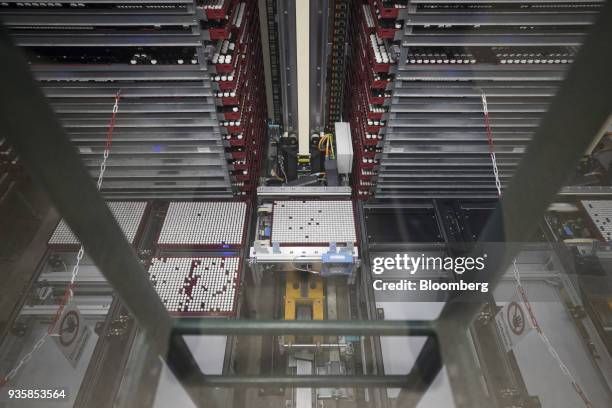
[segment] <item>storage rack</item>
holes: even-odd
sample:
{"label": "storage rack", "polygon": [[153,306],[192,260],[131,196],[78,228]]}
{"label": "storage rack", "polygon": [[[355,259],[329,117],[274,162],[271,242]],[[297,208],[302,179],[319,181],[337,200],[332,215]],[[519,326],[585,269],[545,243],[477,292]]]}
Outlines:
{"label": "storage rack", "polygon": [[[221,1],[222,8],[211,8],[215,2],[187,0],[85,0],[78,2],[41,2],[31,3],[8,0],[0,3],[0,17],[8,28],[15,42],[23,48],[32,69],[68,135],[76,145],[84,163],[92,174],[97,174],[115,96],[120,90],[121,98],[113,142],[101,194],[114,199],[203,197],[230,197],[235,193],[243,196],[245,189],[236,187],[236,177],[229,177],[235,168],[228,165],[228,151],[223,136],[227,130],[218,124],[221,116],[216,109],[222,103],[213,95],[217,88],[211,77],[217,70],[207,62],[210,45],[227,27],[220,23],[234,2]],[[255,25],[259,22],[254,18],[248,21]]]}
{"label": "storage rack", "polygon": [[255,190],[259,171],[262,142],[265,136],[267,119],[263,70],[263,64],[259,26],[258,10],[256,1],[241,2],[224,0],[216,2],[221,6],[216,9],[205,6],[204,9],[208,16],[211,42],[214,51],[209,61],[212,73],[212,88],[215,95],[219,113],[219,123],[226,152],[232,185],[238,195],[248,195]]}
{"label": "storage rack", "polygon": [[327,122],[326,127],[327,131],[331,131],[334,127],[334,123],[341,121],[341,116],[343,105],[345,72],[346,70],[346,59],[347,27],[350,23],[348,19],[351,3],[347,0],[334,0],[332,19],[333,17],[331,43],[331,62],[329,66],[330,75],[329,73],[328,109]]}
{"label": "storage rack", "polygon": [[363,198],[488,197],[497,196],[485,129],[481,96],[486,94],[500,178],[502,186],[509,180],[567,68],[571,64],[584,37],[602,5],[601,1],[566,1],[473,0],[437,1],[433,0],[393,1],[367,0],[354,9],[356,24],[352,25],[356,45],[346,91],[352,93],[354,103],[344,106],[351,124],[355,148],[354,184],[356,197]]}

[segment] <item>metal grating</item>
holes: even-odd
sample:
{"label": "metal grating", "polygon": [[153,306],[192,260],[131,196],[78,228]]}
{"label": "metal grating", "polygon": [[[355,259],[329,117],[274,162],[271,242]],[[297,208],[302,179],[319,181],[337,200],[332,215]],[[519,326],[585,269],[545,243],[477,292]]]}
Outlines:
{"label": "metal grating", "polygon": [[356,233],[354,215],[352,202],[347,200],[339,201],[328,200],[312,201],[296,201],[275,201],[273,207],[272,234],[271,243],[288,244],[325,244],[333,242],[339,243],[356,243]]}
{"label": "metal grating", "polygon": [[597,228],[599,232],[605,241],[612,241],[612,201],[608,200],[584,200],[580,202]]}
{"label": "metal grating", "polygon": [[236,297],[238,290],[240,261],[238,257],[200,257],[198,258],[153,258],[148,271],[150,279],[160,298],[170,313],[193,315],[233,315],[236,311]]}
{"label": "metal grating", "polygon": [[[135,244],[139,232],[143,224],[143,219],[147,206],[147,202],[107,202],[108,206],[111,212],[114,216],[117,222],[124,233],[126,238],[131,244]],[[48,242],[49,246],[79,246],[80,242],[62,218]]]}
{"label": "metal grating", "polygon": [[207,202],[171,202],[168,209],[158,240],[158,245],[164,247],[218,248],[232,248],[239,247],[243,244],[245,232],[245,223],[247,206],[246,202],[216,201]]}

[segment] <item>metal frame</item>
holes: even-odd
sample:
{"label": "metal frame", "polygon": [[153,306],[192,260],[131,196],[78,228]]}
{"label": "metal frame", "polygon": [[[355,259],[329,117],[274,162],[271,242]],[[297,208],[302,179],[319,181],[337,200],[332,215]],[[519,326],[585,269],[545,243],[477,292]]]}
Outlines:
{"label": "metal frame", "polygon": [[[345,386],[403,386],[398,406],[414,406],[440,370],[443,358],[450,372],[478,372],[466,329],[483,305],[470,301],[472,294],[463,294],[448,302],[438,322],[391,321],[267,322],[193,320],[173,323],[146,278],[142,268],[102,199],[27,68],[25,60],[3,32],[0,44],[0,54],[5,57],[5,75],[1,78],[4,97],[0,103],[0,117],[5,126],[7,138],[19,154],[25,166],[39,182],[143,330],[153,352],[161,354],[197,405],[215,406],[214,399],[207,400],[202,394],[202,386],[257,386],[272,380],[295,386],[315,386],[320,379],[327,379],[326,385],[341,384]],[[601,53],[612,34],[612,4],[608,2],[530,144],[522,161],[482,234],[481,241],[521,242],[528,236],[568,175],[593,139],[604,127],[612,111],[612,57]],[[288,377],[279,378],[241,377],[219,378],[202,374],[181,335],[187,332],[211,334],[215,332],[243,334],[256,333],[342,332],[372,334],[371,327],[387,330],[388,335],[421,334],[429,337],[410,375],[401,377],[381,376],[318,378]],[[458,407],[489,406],[477,376],[455,376],[452,385]],[[487,281],[495,288],[518,247],[489,255],[490,263],[484,271],[473,275],[475,281]],[[37,113],[36,121],[24,116],[31,111]],[[438,352],[438,338],[443,356]]]}

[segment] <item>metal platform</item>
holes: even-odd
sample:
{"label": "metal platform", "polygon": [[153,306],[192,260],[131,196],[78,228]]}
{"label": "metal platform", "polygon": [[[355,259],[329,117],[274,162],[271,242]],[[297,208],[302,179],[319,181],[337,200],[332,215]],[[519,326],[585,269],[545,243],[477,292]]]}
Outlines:
{"label": "metal platform", "polygon": [[332,242],[341,243],[356,243],[356,233],[353,206],[352,202],[348,200],[325,200],[315,201],[289,200],[287,201],[275,201],[273,207],[272,234],[272,244],[286,245],[291,244],[313,245],[318,244],[327,244]]}
{"label": "metal platform", "polygon": [[[147,202],[126,202],[107,202],[108,206],[120,227],[124,233],[126,238],[131,244],[135,244],[143,224],[144,215],[147,208]],[[63,219],[62,219],[56,228],[53,234],[49,240],[48,245],[54,247],[74,247],[80,245],[80,242],[68,226]]]}
{"label": "metal platform", "polygon": [[159,247],[172,248],[236,248],[242,246],[244,241],[247,204],[243,202],[221,201],[208,201],[204,202],[171,202],[168,209],[157,243]]}
{"label": "metal platform", "polygon": [[236,310],[236,297],[239,285],[239,279],[240,257],[200,257],[198,258],[153,258],[148,271],[151,282],[169,312],[174,314],[185,315],[233,315]]}

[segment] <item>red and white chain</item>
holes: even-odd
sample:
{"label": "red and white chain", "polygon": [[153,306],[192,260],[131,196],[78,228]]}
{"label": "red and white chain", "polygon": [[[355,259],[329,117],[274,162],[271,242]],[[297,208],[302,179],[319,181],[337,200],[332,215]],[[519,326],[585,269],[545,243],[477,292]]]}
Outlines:
{"label": "red and white chain", "polygon": [[520,274],[517,264],[516,259],[513,260],[513,271],[517,286],[518,291],[522,301],[526,308],[533,326],[550,354],[558,364],[563,374],[568,378],[574,389],[581,399],[585,407],[592,408],[592,404],[568,368],[563,361],[538,322],[527,296],[526,292],[523,286],[522,286]]}
{"label": "red and white chain", "polygon": [[[74,294],[75,283],[79,270],[81,261],[84,255],[84,247],[81,245],[76,257],[76,262],[72,270],[71,280],[65,292],[58,308],[47,331],[42,335],[29,352],[25,354],[15,367],[2,378],[0,378],[0,387],[12,380],[23,365],[27,364],[34,354],[40,349],[47,339],[54,331],[57,323],[66,305],[72,301]],[[109,156],[113,133],[116,121],[116,117],[118,110],[121,95],[118,91],[115,96],[115,101],[113,106],[111,119],[108,127],[103,155],[103,159],[100,166],[99,173],[96,185],[98,192],[101,188],[106,167],[107,160]]]}
{"label": "red and white chain", "polygon": [[491,159],[495,181],[496,188],[499,196],[502,194],[501,185],[494,147],[493,137],[492,130],[490,124],[488,108],[486,95],[483,91],[481,94],[485,126],[486,130],[489,149],[489,152]]}
{"label": "red and white chain", "polygon": [[[517,264],[516,257],[513,261],[513,273],[517,286],[517,290],[526,309],[533,326],[550,354],[558,364],[562,372],[570,381],[574,389],[583,402],[585,407],[592,408],[592,404],[578,383],[560,357],[558,353],[551,343],[548,337],[543,331],[537,320],[534,312],[528,299],[526,291],[522,284],[519,270]],[[501,197],[502,194],[501,187],[495,154],[495,150],[492,130],[490,124],[486,96],[484,92],[481,93],[485,125],[490,153],[498,196]]]}

